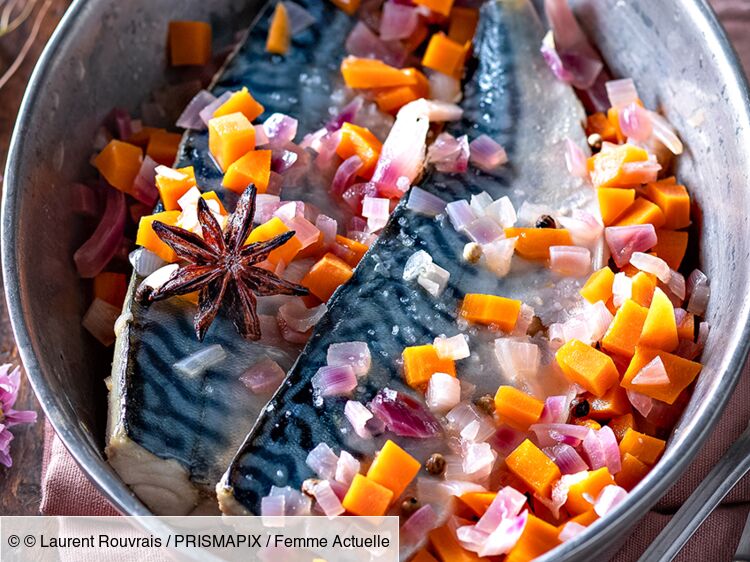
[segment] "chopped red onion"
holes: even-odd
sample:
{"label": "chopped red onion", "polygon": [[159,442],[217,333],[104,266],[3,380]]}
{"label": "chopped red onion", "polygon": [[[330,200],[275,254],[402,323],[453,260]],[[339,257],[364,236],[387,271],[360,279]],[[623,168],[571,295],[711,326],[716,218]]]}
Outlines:
{"label": "chopped red onion", "polygon": [[279,218],[284,222],[293,220],[296,216],[304,216],[305,203],[301,201],[290,201],[279,205],[272,215]]}
{"label": "chopped red onion", "polygon": [[633,406],[639,413],[645,417],[647,417],[653,408],[653,399],[650,397],[635,391],[627,390],[628,399]]}
{"label": "chopped red onion", "polygon": [[489,173],[493,172],[508,161],[508,157],[504,148],[489,136],[483,134],[470,142],[470,162],[482,171]]}
{"label": "chopped red onion", "polygon": [[283,496],[285,500],[285,515],[298,516],[310,515],[311,501],[309,497],[303,494],[298,490],[292,489],[289,485],[282,488],[272,486],[269,496],[274,497]]}
{"label": "chopped red onion", "polygon": [[668,121],[662,116],[655,112],[647,110],[647,113],[651,119],[653,136],[668,148],[674,155],[681,155],[684,149],[683,144]]}
{"label": "chopped red onion", "polygon": [[[670,291],[679,301],[677,305],[681,304],[686,295],[686,282],[684,276],[678,272],[670,269],[670,275],[667,286]],[[674,299],[672,299],[673,303]]]}
{"label": "chopped red onion", "polygon": [[[378,192],[377,186],[371,182],[364,183],[357,183],[348,188],[342,195],[343,200],[350,208],[352,212],[358,215],[361,214],[362,208],[362,201],[365,196],[376,196]],[[366,226],[366,221],[363,221],[361,226],[351,225],[355,227],[351,230],[357,230],[361,228],[361,232]],[[358,219],[361,217],[354,217]]]}
{"label": "chopped red onion", "polygon": [[453,77],[437,71],[429,72],[428,78],[430,85],[430,90],[431,98],[435,100],[452,103],[457,103],[461,101],[462,95],[462,91],[460,81]]}
{"label": "chopped red onion", "polygon": [[509,454],[526,439],[526,434],[508,426],[504,425],[500,425],[492,436],[488,440],[491,446],[502,455],[506,456]]}
{"label": "chopped red onion", "polygon": [[540,365],[540,356],[539,347],[535,344],[528,341],[521,341],[509,338],[499,338],[494,341],[495,354],[502,373],[507,379],[525,381],[534,380],[538,372]]}
{"label": "chopped red onion", "polygon": [[71,197],[72,201],[71,205],[75,213],[90,217],[99,216],[99,198],[93,188],[87,185],[80,183],[74,183],[71,187],[72,194]]}
{"label": "chopped red onion", "polygon": [[339,515],[343,514],[345,510],[332,488],[330,483],[326,480],[319,480],[312,488],[311,492],[320,507],[328,518],[332,519]]}
{"label": "chopped red onion", "polygon": [[655,275],[658,279],[664,283],[669,283],[671,275],[671,271],[668,265],[663,259],[641,252],[634,252],[630,259],[630,264],[642,271]]}
{"label": "chopped red onion", "polygon": [[482,245],[489,244],[505,236],[503,229],[492,219],[486,216],[480,216],[465,227],[464,231],[473,242]]}
{"label": "chopped red onion", "polygon": [[129,139],[133,134],[131,117],[128,112],[123,109],[115,108],[110,113],[109,117],[106,121],[111,122],[118,139],[123,140]]}
{"label": "chopped red onion", "polygon": [[279,307],[278,314],[289,327],[299,332],[306,332],[316,325],[327,311],[327,307],[325,303],[309,308],[299,299],[295,299]]}
{"label": "chopped red onion", "polygon": [[382,15],[380,23],[380,37],[383,41],[398,40],[410,37],[415,30],[419,22],[419,15],[415,7],[397,3],[393,1],[388,1],[383,4]]}
{"label": "chopped red onion", "polygon": [[362,161],[359,156],[353,155],[341,163],[337,169],[331,184],[331,192],[336,195],[343,195],[346,190],[353,184],[358,173],[362,166]]}
{"label": "chopped red onion", "polygon": [[319,478],[326,480],[334,479],[338,464],[339,458],[327,444],[323,443],[319,443],[316,447],[311,450],[306,458],[306,463]]}
{"label": "chopped red onion", "polygon": [[266,496],[261,499],[261,515],[263,519],[263,525],[267,527],[284,527],[284,522],[283,518],[285,515],[285,497],[278,495],[276,496]]}
{"label": "chopped red onion", "polygon": [[464,172],[468,169],[468,165],[470,150],[467,135],[463,135],[457,139],[448,133],[441,133],[435,140],[429,148],[427,154],[427,163],[434,163],[437,170],[441,172],[454,173],[460,173]]}
{"label": "chopped red onion", "polygon": [[687,282],[687,292],[688,298],[687,311],[698,316],[703,316],[706,310],[710,294],[710,290],[707,277],[700,269],[695,269],[689,276]]}
{"label": "chopped red onion", "polygon": [[253,222],[257,224],[261,224],[269,221],[280,206],[280,199],[277,195],[273,195],[266,193],[256,195],[256,207]]}
{"label": "chopped red onion", "polygon": [[433,344],[439,358],[457,360],[468,358],[470,354],[467,338],[462,334],[458,334],[449,338],[441,337],[435,337]]}
{"label": "chopped red onion", "polygon": [[585,90],[592,86],[603,69],[603,63],[598,56],[591,56],[577,50],[564,51],[557,49],[552,31],[549,31],[543,39],[540,51],[546,63],[556,78],[577,88]]}
{"label": "chopped red onion", "polygon": [[470,200],[470,205],[472,209],[479,218],[485,215],[485,209],[491,205],[494,202],[492,198],[485,190],[477,194],[472,194]]}
{"label": "chopped red onion", "polygon": [[618,118],[619,124],[622,134],[629,138],[639,142],[647,140],[651,136],[652,130],[652,124],[649,112],[636,102],[633,102],[621,108],[618,113]]}
{"label": "chopped red onion", "polygon": [[216,101],[216,97],[206,90],[200,90],[192,99],[185,108],[176,122],[176,126],[184,129],[201,130],[206,130],[206,123],[201,119],[200,112],[210,104]]}
{"label": "chopped red onion", "polygon": [[387,388],[378,392],[378,393],[369,404],[369,409],[380,419],[385,423],[386,427],[396,435],[405,437],[426,438],[437,436],[441,433],[440,424],[425,407],[409,395]]}
{"label": "chopped red onion", "polygon": [[615,275],[612,288],[613,294],[613,302],[614,306],[619,308],[624,302],[632,297],[632,278],[628,277],[624,272],[620,272]]}
{"label": "chopped red onion", "polygon": [[637,225],[613,227],[609,227],[605,228],[605,238],[610,250],[616,265],[621,268],[629,263],[634,252],[644,252],[655,246],[657,242],[657,237],[653,225],[649,224]]}
{"label": "chopped red onion", "polygon": [[476,215],[466,200],[459,200],[448,203],[446,206],[447,215],[453,226],[458,231],[463,231],[466,227],[477,219]]}
{"label": "chopped red onion", "polygon": [[570,401],[567,396],[550,396],[545,399],[544,407],[538,421],[539,424],[560,423],[566,423],[569,416],[569,409]]}
{"label": "chopped red onion", "polygon": [[510,272],[511,266],[516,244],[518,237],[511,238],[502,238],[489,243],[482,245],[482,254],[485,266],[499,277],[503,277]]}
{"label": "chopped red onion", "polygon": [[495,433],[496,429],[494,422],[491,418],[480,413],[474,405],[469,402],[461,402],[446,414],[446,418],[449,424],[449,428],[460,435],[466,441],[482,442],[487,440]]}
{"label": "chopped red onion", "polygon": [[322,396],[337,396],[350,394],[357,387],[357,379],[353,369],[350,365],[343,365],[345,366],[321,367],[312,378],[311,382],[314,390]]}
{"label": "chopped red onion", "polygon": [[240,381],[254,394],[268,394],[276,390],[285,376],[285,371],[273,360],[265,356],[264,358],[245,371],[240,377]]}
{"label": "chopped red onion", "polygon": [[445,211],[446,203],[438,196],[428,192],[416,186],[411,189],[406,205],[407,208],[417,213],[433,217],[441,214]]}
{"label": "chopped red onion", "polygon": [[322,242],[325,248],[332,246],[335,242],[338,229],[338,224],[336,220],[323,214],[319,214],[316,218],[315,225],[322,235]]}
{"label": "chopped red onion", "polygon": [[615,508],[626,499],[628,494],[626,490],[616,485],[607,485],[600,492],[594,503],[594,511],[602,518]]}
{"label": "chopped red onion", "polygon": [[332,344],[328,347],[327,354],[327,360],[328,366],[350,366],[358,377],[365,376],[369,371],[371,364],[371,355],[367,343],[358,341],[339,343]]}
{"label": "chopped red onion", "polygon": [[400,41],[384,41],[374,33],[363,22],[359,21],[352,30],[346,40],[345,47],[348,54],[357,57],[378,59],[392,66],[401,67],[406,61],[408,54]]}
{"label": "chopped red onion", "polygon": [[503,228],[509,228],[515,225],[517,218],[515,209],[511,201],[507,196],[503,196],[495,201],[484,209],[485,215],[493,219]]}
{"label": "chopped red onion", "polygon": [[317,23],[317,21],[313,15],[304,8],[298,4],[287,0],[283,0],[283,4],[287,11],[290,28],[292,36],[298,35],[309,27]]}
{"label": "chopped red onion", "polygon": [[526,496],[511,486],[506,486],[499,490],[484,514],[476,524],[477,530],[487,533],[492,533],[497,527],[503,519],[514,517],[519,513],[527,501]]}
{"label": "chopped red onion", "polygon": [[588,466],[576,449],[569,445],[564,443],[558,443],[550,447],[546,448],[542,451],[556,463],[562,474],[572,474],[588,470]]}
{"label": "chopped red onion", "polygon": [[207,127],[208,121],[213,118],[214,112],[230,98],[234,92],[230,91],[226,91],[212,102],[207,105],[201,110],[199,112],[199,117]]}
{"label": "chopped red onion", "polygon": [[612,475],[617,474],[621,469],[621,457],[618,443],[615,435],[613,431],[610,427],[605,425],[595,432],[602,446],[605,456],[605,464]]}
{"label": "chopped red onion", "polygon": [[115,342],[115,333],[114,326],[122,310],[99,298],[95,298],[87,310],[82,320],[82,326],[94,336],[99,342],[108,347]]}
{"label": "chopped red onion", "polygon": [[[488,443],[480,442],[470,442],[463,445],[463,455],[461,467],[466,479],[479,482],[485,481],[490,475],[497,458],[497,454]],[[474,422],[477,426],[479,422]]]}
{"label": "chopped red onion", "polygon": [[425,401],[429,409],[434,413],[443,414],[449,411],[460,402],[461,396],[460,381],[455,377],[445,373],[434,373],[429,380],[425,397]]}
{"label": "chopped red onion", "polygon": [[362,203],[362,216],[368,219],[368,226],[371,219],[372,219],[385,223],[390,215],[390,199],[367,196],[364,196]]}
{"label": "chopped red onion", "polygon": [[139,201],[150,207],[154,206],[159,197],[155,182],[156,174],[156,169],[158,165],[150,156],[146,155],[143,159],[140,169],[134,180],[130,194]]}
{"label": "chopped red onion", "polygon": [[542,447],[549,447],[559,443],[564,443],[573,446],[577,446],[587,435],[589,430],[587,427],[570,424],[535,424],[529,427],[537,436],[539,443]]}
{"label": "chopped red onion", "polygon": [[639,97],[634,82],[631,78],[624,78],[606,82],[605,86],[610,103],[613,108],[620,109],[632,103],[638,103]]}
{"label": "chopped red onion", "polygon": [[359,473],[360,469],[360,462],[348,452],[343,449],[337,463],[335,477],[336,481],[340,482],[348,486],[350,485],[355,475]]}
{"label": "chopped red onion", "polygon": [[592,215],[583,211],[576,211],[573,217],[558,216],[557,221],[562,227],[568,230],[573,241],[574,245],[589,248],[595,245],[602,235],[603,227],[597,219]]}
{"label": "chopped red onion", "polygon": [[438,522],[438,517],[431,504],[425,502],[425,498],[421,498],[425,504],[413,513],[400,528],[400,532],[401,540],[408,544],[415,543],[424,538],[426,534],[437,526]]}
{"label": "chopped red onion", "polygon": [[649,161],[627,162],[622,165],[622,176],[624,181],[631,184],[644,184],[656,181],[658,173],[661,169],[661,165],[657,161],[647,160]]}
{"label": "chopped red onion", "polygon": [[291,230],[295,232],[294,236],[300,244],[302,249],[306,248],[316,243],[320,236],[320,231],[309,221],[300,215],[296,215],[291,219],[283,220],[286,226]]}
{"label": "chopped red onion", "polygon": [[222,362],[226,358],[227,354],[223,347],[217,343],[200,349],[194,353],[176,362],[173,366],[174,370],[185,376],[190,378],[199,376],[216,365]]}
{"label": "chopped red onion", "polygon": [[345,122],[354,123],[358,113],[362,107],[364,102],[363,97],[357,96],[345,106],[341,110],[341,111],[326,124],[326,129],[331,132],[339,130]]}
{"label": "chopped red onion", "polygon": [[420,99],[413,103],[415,107],[416,112],[425,115],[430,122],[447,122],[460,120],[463,115],[463,109],[459,106],[455,104],[441,101]]}
{"label": "chopped red onion", "polygon": [[563,276],[575,277],[579,277],[589,274],[591,263],[591,252],[586,248],[575,246],[552,246],[549,248],[550,258],[550,266],[551,270]]}
{"label": "chopped red onion", "polygon": [[631,384],[636,385],[667,385],[671,383],[667,372],[662,360],[659,356],[657,356],[644,366],[632,379]]}
{"label": "chopped red onion", "polygon": [[558,536],[560,541],[565,542],[572,539],[580,534],[587,528],[583,525],[574,521],[569,521],[564,524]]}
{"label": "chopped red onion", "polygon": [[124,193],[113,188],[107,188],[105,210],[97,227],[91,237],[74,253],[74,260],[79,275],[83,278],[92,278],[99,274],[114,256],[120,247],[123,239],[127,210]]}
{"label": "chopped red onion", "polygon": [[298,121],[290,116],[280,113],[274,113],[265,120],[263,124],[263,128],[269,145],[273,148],[283,148],[293,141],[297,133]]}
{"label": "chopped red onion", "polygon": [[588,176],[588,172],[586,156],[582,148],[569,138],[565,138],[566,147],[565,158],[567,168],[570,174],[574,176],[583,178]]}
{"label": "chopped red onion", "polygon": [[344,411],[345,415],[353,427],[357,435],[364,439],[369,439],[373,436],[366,424],[373,418],[372,412],[359,402],[349,400],[345,405]]}
{"label": "chopped red onion", "polygon": [[[589,339],[592,344],[601,340],[609,327],[614,318],[604,302],[598,300],[596,303],[588,305],[584,314],[585,319],[589,332]],[[631,289],[632,291],[632,282]]]}

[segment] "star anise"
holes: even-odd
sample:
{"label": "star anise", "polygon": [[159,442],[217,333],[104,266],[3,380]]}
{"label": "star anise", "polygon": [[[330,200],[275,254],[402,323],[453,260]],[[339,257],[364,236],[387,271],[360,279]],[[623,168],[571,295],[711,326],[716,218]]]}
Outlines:
{"label": "star anise", "polygon": [[228,219],[224,233],[203,198],[198,199],[197,215],[203,236],[181,228],[154,221],[153,228],[156,234],[176,252],[177,256],[189,264],[179,267],[166,283],[147,296],[150,302],[199,291],[199,303],[194,322],[197,338],[202,341],[207,330],[221,308],[226,312],[241,336],[254,340],[260,339],[260,327],[256,309],[257,302],[256,297],[280,294],[289,295],[307,295],[308,289],[282,279],[271,272],[255,265],[264,261],[273,250],[281,246],[294,236],[294,231],[288,231],[267,241],[245,244],[251,229],[255,208],[256,188],[251,185],[242,194],[233,213]]}

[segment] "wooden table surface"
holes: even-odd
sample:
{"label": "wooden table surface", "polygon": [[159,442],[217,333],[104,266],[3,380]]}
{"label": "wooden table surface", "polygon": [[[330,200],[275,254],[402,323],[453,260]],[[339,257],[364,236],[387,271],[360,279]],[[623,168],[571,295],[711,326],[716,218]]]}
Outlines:
{"label": "wooden table surface", "polygon": [[[24,378],[16,405],[17,409],[33,409],[39,413],[39,421],[33,425],[13,428],[15,439],[12,445],[13,467],[9,469],[0,466],[0,515],[37,515],[40,498],[40,475],[42,460],[44,425],[44,416],[28,383]],[[10,136],[25,87],[35,63],[49,37],[72,0],[48,0],[50,8],[43,21],[38,34],[24,62],[13,77],[0,92],[0,169],[4,170]],[[746,33],[750,11],[750,3],[734,0],[711,0],[734,42],[747,69],[750,65],[750,34]],[[0,38],[0,75],[6,70],[19,53],[33,23],[29,21],[7,37]],[[18,362],[18,355],[9,322],[4,296],[0,300],[0,362]],[[37,10],[45,0],[39,0]]]}

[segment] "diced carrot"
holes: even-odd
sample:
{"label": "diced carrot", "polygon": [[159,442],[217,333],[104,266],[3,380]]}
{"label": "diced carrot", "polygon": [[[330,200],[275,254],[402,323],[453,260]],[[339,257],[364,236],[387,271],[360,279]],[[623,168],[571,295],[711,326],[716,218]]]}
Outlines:
{"label": "diced carrot", "polygon": [[142,217],[139,222],[136,240],[136,244],[141,246],[151,251],[165,261],[171,263],[176,261],[177,257],[175,251],[160,239],[153,229],[153,222],[157,220],[168,225],[176,225],[181,212],[173,210],[174,211],[166,211],[152,215]]}
{"label": "diced carrot", "polygon": [[242,193],[251,183],[255,186],[258,193],[265,193],[267,189],[270,177],[271,167],[271,160],[272,154],[271,150],[251,150],[230,165],[227,170],[222,181],[222,186],[237,193]]}
{"label": "diced carrot", "polygon": [[375,59],[363,58],[348,56],[342,60],[340,69],[346,85],[352,88],[366,89],[375,88],[382,88],[398,86],[416,86],[418,82],[417,75],[413,72],[405,72],[412,69],[399,69]]}
{"label": "diced carrot", "polygon": [[393,492],[386,487],[361,474],[356,474],[341,504],[347,512],[357,516],[381,516],[385,514],[393,498]]}
{"label": "diced carrot", "polygon": [[[569,488],[568,496],[565,506],[569,513],[573,515],[578,515],[584,513],[592,508],[592,501],[596,499],[603,488],[614,483],[614,480],[607,467],[603,467],[593,471],[589,471],[585,478],[578,482],[571,484]],[[586,498],[591,498],[591,502]]]}
{"label": "diced carrot", "polygon": [[290,47],[291,39],[291,27],[287,10],[283,2],[277,2],[269,28],[266,43],[266,51],[271,53],[283,55],[287,53]]}
{"label": "diced carrot", "polygon": [[586,124],[586,135],[598,134],[602,137],[603,141],[612,142],[617,142],[617,132],[604,113],[599,112],[588,116]]}
{"label": "diced carrot", "polygon": [[572,381],[580,385],[590,392],[598,397],[602,397],[619,380],[619,374],[612,360],[608,355],[577,339],[572,339],[559,348],[555,355],[558,364],[565,375]]}
{"label": "diced carrot", "polygon": [[584,285],[580,290],[581,296],[589,302],[593,304],[599,301],[607,302],[612,296],[612,287],[614,280],[614,274],[608,266],[605,266],[591,274]]}
{"label": "diced carrot", "polygon": [[556,464],[542,451],[527,438],[507,456],[506,463],[510,471],[523,481],[532,491],[544,497],[549,497],[553,483],[561,477],[560,471]]}
{"label": "diced carrot", "polygon": [[615,226],[626,226],[633,225],[652,224],[656,228],[661,228],[665,223],[665,218],[663,213],[657,205],[642,197],[637,197],[634,202],[614,223]]}
{"label": "diced carrot", "polygon": [[450,12],[449,21],[448,37],[454,41],[462,45],[473,40],[477,26],[479,17],[478,9],[467,7],[453,7]]}
{"label": "diced carrot", "polygon": [[442,32],[439,32],[432,35],[424,54],[422,61],[423,66],[450,76],[457,77],[462,72],[468,49],[466,44],[461,44],[451,39]]}
{"label": "diced carrot", "polygon": [[594,187],[633,187],[632,178],[624,171],[623,166],[625,163],[642,161],[648,160],[648,154],[645,149],[629,144],[624,144],[614,147],[607,151],[600,152],[596,154],[589,159],[589,166],[591,170],[591,177]]}
{"label": "diced carrot", "polygon": [[612,419],[608,424],[619,442],[624,437],[625,433],[628,429],[635,429],[635,419],[632,413],[628,413]]}
{"label": "diced carrot", "polygon": [[93,285],[93,293],[95,298],[98,298],[116,307],[122,307],[127,290],[127,279],[125,274],[112,272],[101,272],[94,278]]}
{"label": "diced carrot", "polygon": [[506,332],[511,332],[516,325],[522,303],[518,300],[492,295],[480,294],[466,294],[460,309],[460,316],[470,322],[491,326],[496,326]]}
{"label": "diced carrot", "polygon": [[538,421],[544,407],[544,402],[533,397],[511,386],[500,386],[497,391],[494,399],[496,410],[501,422],[505,423],[521,431],[528,431],[530,425],[534,424]]}
{"label": "diced carrot", "polygon": [[453,0],[415,0],[414,2],[415,4],[424,6],[431,11],[442,15],[446,17],[450,15],[452,6],[453,4]]}
{"label": "diced carrot", "polygon": [[438,357],[436,349],[432,344],[425,345],[406,347],[402,354],[404,366],[404,376],[408,385],[416,389],[423,389],[427,384],[431,376],[435,373],[445,373],[455,377],[456,376],[455,365],[453,359],[442,359]]}
{"label": "diced carrot", "polygon": [[479,557],[474,553],[464,549],[458,541],[454,531],[450,528],[448,524],[429,531],[428,536],[429,542],[433,550],[441,562],[478,562],[485,559]]}
{"label": "diced carrot", "polygon": [[598,519],[599,517],[593,508],[575,516],[569,519],[570,522],[574,522],[584,526],[588,526]]}
{"label": "diced carrot", "polygon": [[633,203],[635,199],[635,189],[604,187],[597,188],[597,194],[601,216],[605,226],[612,225]]}
{"label": "diced carrot", "polygon": [[347,282],[353,276],[353,270],[347,263],[331,253],[327,253],[315,264],[302,280],[300,284],[308,288],[310,292],[324,302],[328,300],[337,288]]}
{"label": "diced carrot", "polygon": [[264,109],[263,105],[255,100],[246,87],[243,87],[242,89],[233,93],[226,102],[219,106],[215,111],[212,117],[219,117],[236,113],[242,113],[249,121],[253,121],[263,113]]}
{"label": "diced carrot", "polygon": [[632,278],[632,286],[631,299],[643,307],[650,307],[656,285],[656,277],[652,274],[640,271],[638,270]]}
{"label": "diced carrot", "polygon": [[157,174],[155,179],[162,203],[167,211],[180,209],[178,201],[187,191],[196,186],[196,180],[193,166],[171,170]]}
{"label": "diced carrot", "polygon": [[208,23],[196,21],[170,21],[168,27],[170,59],[172,66],[201,66],[207,64],[211,58],[211,46],[212,38],[211,27]]}
{"label": "diced carrot", "polygon": [[357,173],[362,177],[369,180],[371,178],[379,157],[382,148],[382,144],[368,129],[354,125],[350,123],[344,123],[341,128],[341,134],[339,143],[336,148],[336,153],[344,160],[352,156],[357,155],[362,160],[362,164]]}
{"label": "diced carrot", "polygon": [[689,226],[690,222],[690,198],[684,185],[677,184],[673,182],[667,182],[657,181],[646,185],[645,195],[649,199],[659,207],[665,216],[664,228],[675,230]]}
{"label": "diced carrot", "polygon": [[597,430],[601,429],[601,425],[595,420],[588,418],[576,418],[573,420],[573,424],[590,428],[590,429]]}
{"label": "diced carrot", "polygon": [[209,150],[222,171],[226,171],[229,166],[245,154],[255,148],[255,129],[247,118],[241,112],[210,119],[208,123],[209,137]]}
{"label": "diced carrot", "polygon": [[[690,385],[700,372],[702,367],[700,363],[694,362],[663,351],[638,346],[627,370],[623,377],[621,384],[624,388],[636,391],[669,404],[673,404],[683,390]],[[658,356],[662,359],[670,384],[663,385],[632,384],[632,380],[641,370],[647,364]]]}
{"label": "diced carrot", "polygon": [[694,314],[690,313],[686,313],[685,317],[681,323],[677,325],[678,337],[681,339],[693,340],[695,336],[695,318]]}
{"label": "diced carrot", "polygon": [[375,101],[381,111],[395,115],[401,107],[412,101],[422,98],[428,98],[430,93],[429,82],[425,75],[415,69],[407,69],[403,72],[409,72],[414,74],[417,80],[416,85],[398,86],[373,90],[375,94]]}
{"label": "diced carrot", "polygon": [[630,453],[626,453],[622,456],[621,463],[621,470],[615,476],[615,481],[617,485],[629,491],[633,489],[646,475],[651,470],[649,466]]}
{"label": "diced carrot", "polygon": [[505,229],[506,238],[518,237],[515,248],[515,252],[522,257],[529,259],[540,260],[544,260],[549,259],[549,248],[552,246],[569,245],[573,244],[572,239],[567,229],[541,228],[524,228],[514,227]]}
{"label": "diced carrot", "polygon": [[461,495],[459,499],[470,508],[477,517],[482,517],[497,495],[495,492],[468,492]]}
{"label": "diced carrot", "polygon": [[617,311],[611,324],[604,336],[601,342],[602,348],[608,352],[629,357],[633,355],[637,343],[640,337],[641,332],[649,310],[638,304],[631,299],[627,299]]}
{"label": "diced carrot", "polygon": [[144,126],[138,131],[133,133],[126,141],[127,143],[135,145],[141,147],[142,149],[146,148],[150,139],[151,135],[158,131],[163,131],[164,129],[155,128],[155,127]]}
{"label": "diced carrot", "polygon": [[435,557],[430,554],[427,550],[423,548],[417,552],[417,553],[411,561],[412,562],[439,562]]}
{"label": "diced carrot", "polygon": [[619,445],[620,451],[622,455],[629,453],[645,464],[654,465],[664,450],[666,445],[666,441],[636,431],[630,428],[625,434]]}
{"label": "diced carrot", "polygon": [[686,252],[688,244],[688,232],[678,231],[674,231],[661,229],[656,231],[657,239],[657,243],[653,250],[657,256],[667,262],[670,268],[678,271]]}
{"label": "diced carrot", "polygon": [[146,154],[159,164],[171,166],[176,159],[182,135],[175,133],[171,133],[164,130],[160,130],[154,132],[150,137],[146,150]]}
{"label": "diced carrot", "polygon": [[367,473],[369,479],[391,490],[395,500],[399,497],[421,469],[421,463],[392,441],[388,440],[376,456]]}
{"label": "diced carrot", "polygon": [[119,190],[129,194],[133,194],[133,183],[140,170],[143,158],[141,149],[137,146],[117,140],[111,140],[95,158],[93,164],[107,181],[111,185]]}
{"label": "diced carrot", "polygon": [[336,243],[347,250],[348,250],[341,258],[353,268],[357,266],[360,261],[369,248],[365,245],[357,241],[340,235],[336,235]]}
{"label": "diced carrot", "polygon": [[[290,230],[279,217],[273,217],[268,221],[254,228],[251,232],[246,242],[248,244],[270,240]],[[287,264],[291,263],[301,249],[301,245],[298,238],[294,237],[280,247],[272,251],[268,257],[268,261],[275,265],[282,261]]]}
{"label": "diced carrot", "polygon": [[588,400],[590,407],[588,415],[592,418],[598,420],[606,420],[629,413],[631,410],[631,406],[625,390],[618,385],[615,385],[601,397],[591,396]]}
{"label": "diced carrot", "polygon": [[556,547],[560,542],[558,535],[559,533],[556,527],[529,513],[528,518],[525,526],[520,538],[504,559],[504,562],[529,562],[535,559]]}
{"label": "diced carrot", "polygon": [[643,327],[639,342],[639,345],[671,352],[678,346],[678,336],[674,310],[672,303],[665,293],[660,289],[656,287]]}
{"label": "diced carrot", "polygon": [[332,3],[340,9],[349,15],[353,15],[359,8],[360,4],[360,0],[331,0]]}

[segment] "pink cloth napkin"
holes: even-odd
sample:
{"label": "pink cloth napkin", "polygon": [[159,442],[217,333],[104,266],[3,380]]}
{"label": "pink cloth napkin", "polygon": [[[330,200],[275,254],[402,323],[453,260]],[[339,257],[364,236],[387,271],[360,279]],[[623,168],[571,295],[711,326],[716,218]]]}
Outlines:
{"label": "pink cloth napkin", "polygon": [[[613,559],[614,562],[630,562],[636,560],[732,443],[742,433],[748,422],[747,405],[750,401],[750,365],[746,365],[740,382],[721,420],[699,454],[681,478],[634,529],[626,543]],[[42,471],[42,497],[40,512],[49,515],[116,515],[117,512],[87,479],[48,424],[45,433],[44,461]],[[713,512],[678,556],[676,560],[687,562],[698,560],[731,560],[750,509],[750,477],[746,477],[730,492],[718,509]],[[745,0],[710,0],[728,31],[747,71],[750,66],[750,35],[747,31],[750,20],[750,3]]]}

